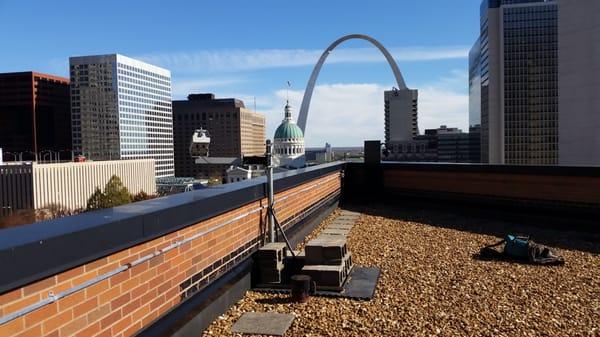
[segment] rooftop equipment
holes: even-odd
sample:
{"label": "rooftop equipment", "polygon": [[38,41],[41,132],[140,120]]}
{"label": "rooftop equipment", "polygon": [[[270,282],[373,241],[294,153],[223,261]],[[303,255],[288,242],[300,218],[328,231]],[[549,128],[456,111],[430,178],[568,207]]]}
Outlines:
{"label": "rooftop equipment", "polygon": [[201,128],[195,130],[192,136],[192,138],[189,151],[192,158],[205,157],[209,156],[210,135],[207,130]]}

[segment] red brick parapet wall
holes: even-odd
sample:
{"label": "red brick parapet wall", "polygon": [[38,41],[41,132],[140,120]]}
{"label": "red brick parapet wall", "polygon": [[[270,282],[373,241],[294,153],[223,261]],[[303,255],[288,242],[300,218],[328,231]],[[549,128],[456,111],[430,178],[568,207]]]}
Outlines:
{"label": "red brick parapet wall", "polygon": [[[58,294],[169,246],[198,234],[206,232],[195,239],[108,278],[37,309],[0,326],[0,336],[131,336],[169,311],[256,250],[261,241],[266,221],[266,200],[262,199],[245,205],[241,207],[153,240],[132,247],[0,295],[0,317],[8,315],[47,298],[51,293]],[[340,171],[307,182],[276,194],[275,199],[279,222],[290,224],[304,212],[325,199],[340,193],[341,185]]]}

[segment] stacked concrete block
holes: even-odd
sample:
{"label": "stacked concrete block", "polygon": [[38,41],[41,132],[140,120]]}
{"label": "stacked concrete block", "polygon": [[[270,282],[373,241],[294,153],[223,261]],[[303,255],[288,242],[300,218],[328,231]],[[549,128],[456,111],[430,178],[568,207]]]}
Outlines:
{"label": "stacked concrete block", "polygon": [[308,242],[305,247],[305,257],[307,265],[341,265],[347,252],[346,237],[329,237],[322,235]]}
{"label": "stacked concrete block", "polygon": [[269,243],[258,249],[255,259],[255,262],[258,273],[258,283],[278,283],[282,282],[282,278],[284,266],[283,262],[286,255],[286,243]]}
{"label": "stacked concrete block", "polygon": [[311,279],[316,282],[317,288],[341,288],[352,267],[352,261],[351,254],[347,249],[346,240],[345,236],[321,234],[322,235],[308,242],[305,248],[305,264],[302,270],[302,274],[311,276]]}

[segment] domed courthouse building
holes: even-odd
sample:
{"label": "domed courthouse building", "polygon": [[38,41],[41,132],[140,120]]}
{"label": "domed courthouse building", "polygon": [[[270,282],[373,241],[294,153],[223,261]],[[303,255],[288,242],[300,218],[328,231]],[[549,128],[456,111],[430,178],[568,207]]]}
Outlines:
{"label": "domed courthouse building", "polygon": [[303,132],[300,128],[292,119],[291,108],[288,101],[285,107],[285,116],[282,122],[276,130],[273,143],[273,165],[289,169],[293,169],[300,168],[305,166],[305,148]]}

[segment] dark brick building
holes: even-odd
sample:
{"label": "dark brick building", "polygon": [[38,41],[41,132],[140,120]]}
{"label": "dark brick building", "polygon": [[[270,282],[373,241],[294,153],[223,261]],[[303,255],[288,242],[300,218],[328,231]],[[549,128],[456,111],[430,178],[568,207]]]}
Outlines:
{"label": "dark brick building", "polygon": [[[241,159],[245,156],[263,156],[265,149],[265,135],[266,123],[264,115],[247,109],[241,100],[232,98],[218,99],[212,94],[190,94],[187,100],[181,100],[173,101],[173,127],[175,158],[175,175],[179,177],[214,178],[225,178],[226,170],[231,164],[225,164],[217,158],[237,158]],[[197,164],[190,154],[189,149],[191,138],[195,130],[201,128],[208,130],[211,139],[209,157],[204,164]]]}
{"label": "dark brick building", "polygon": [[[23,152],[23,159],[33,159],[33,153],[39,153],[46,150],[50,150],[56,152],[63,151],[60,155],[70,159],[71,139],[71,127],[69,89],[69,80],[66,78],[34,72],[0,73],[0,147],[6,152]],[[14,160],[15,156],[9,154],[4,156],[5,160]]]}

